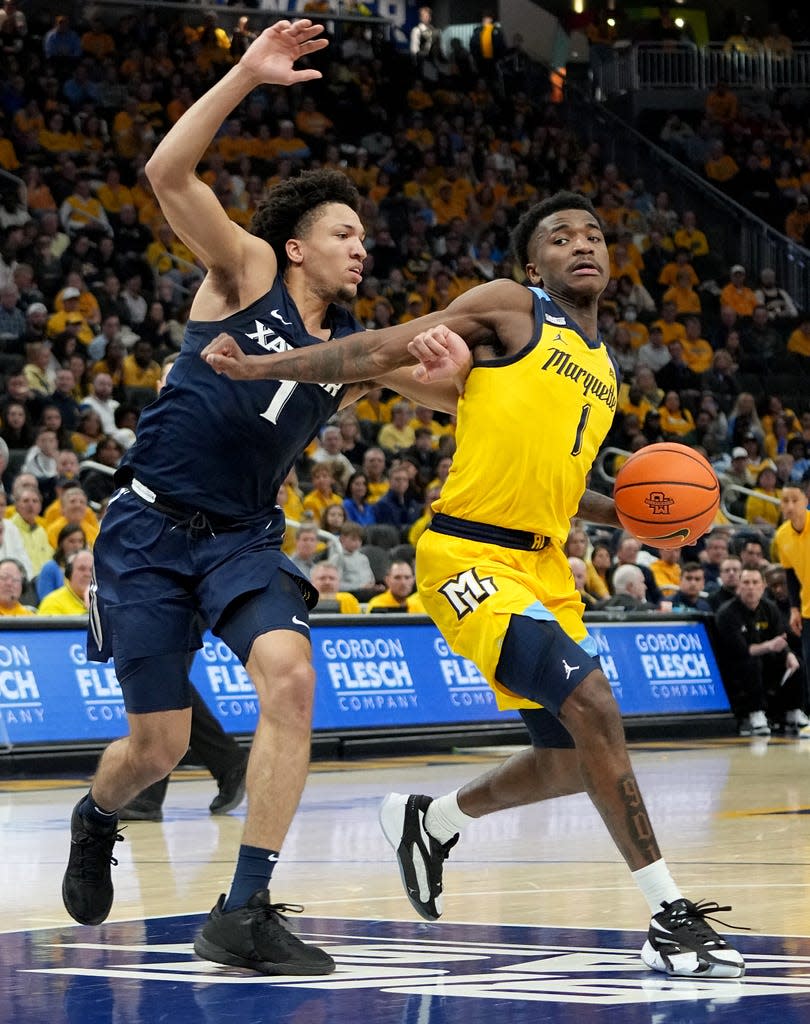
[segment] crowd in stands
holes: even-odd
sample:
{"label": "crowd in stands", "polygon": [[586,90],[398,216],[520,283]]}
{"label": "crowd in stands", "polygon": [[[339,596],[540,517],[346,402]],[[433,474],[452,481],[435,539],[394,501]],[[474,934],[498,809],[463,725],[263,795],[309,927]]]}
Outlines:
{"label": "crowd in stands", "polygon": [[[256,91],[224,126],[199,168],[232,218],[247,226],[265,189],[306,167],[330,167],[344,172],[361,192],[369,258],[353,312],[369,329],[411,320],[496,275],[522,277],[509,252],[509,232],[524,208],[561,187],[590,196],[607,226],[612,277],[600,307],[600,329],[624,376],[609,445],[630,452],[658,440],[678,440],[706,451],[728,489],[727,512],[704,545],[682,553],[644,551],[632,538],[574,531],[568,548],[586,607],[714,610],[724,558],[746,538],[768,555],[782,485],[810,481],[810,319],[767,267],[747,267],[710,245],[711,234],[690,209],[674,209],[666,192],[650,193],[641,178],[629,180],[566,122],[564,105],[546,103],[544,78],[514,39],[508,46],[496,24],[483,22],[472,53],[431,31],[426,48],[397,53],[382,36],[355,24],[319,58],[325,79],[311,86]],[[227,33],[212,12],[160,15],[156,11],[75,25],[61,13],[48,25],[28,25],[15,0],[6,0],[0,15],[0,167],[23,181],[0,177],[0,466],[10,501],[0,549],[0,614],[78,612],[86,603],[91,549],[113,484],[111,473],[136,436],[139,410],[153,398],[163,362],[176,353],[203,267],[162,218],[143,168],[161,136],[247,47],[254,31],[245,16]],[[278,496],[289,523],[284,549],[316,584],[322,611],[421,611],[413,580],[414,549],[453,463],[453,419],[377,389],[328,424],[299,461]],[[744,147],[764,166],[796,172],[790,199],[798,212],[810,198],[806,126],[776,111],[756,122],[738,109],[722,125],[707,112],[718,109],[716,95],[707,104],[706,155]],[[697,148],[671,117],[663,142],[693,161]]]}

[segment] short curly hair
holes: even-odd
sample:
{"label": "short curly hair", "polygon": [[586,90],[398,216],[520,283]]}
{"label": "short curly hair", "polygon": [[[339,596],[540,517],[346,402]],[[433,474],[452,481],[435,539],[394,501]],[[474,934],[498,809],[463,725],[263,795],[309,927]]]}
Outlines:
{"label": "short curly hair", "polygon": [[511,245],[514,255],[521,267],[525,267],[529,260],[528,248],[532,237],[539,222],[554,213],[570,209],[583,210],[593,215],[601,227],[602,222],[590,200],[582,194],[568,191],[560,191],[536,204],[523,214],[511,234]]}
{"label": "short curly hair", "polygon": [[360,201],[359,192],[341,172],[329,170],[316,170],[303,172],[274,186],[257,209],[251,221],[250,228],[251,233],[266,240],[275,252],[280,272],[284,271],[288,262],[285,243],[291,238],[300,237],[308,231],[316,217],[320,206],[331,203],[342,203],[357,213]]}

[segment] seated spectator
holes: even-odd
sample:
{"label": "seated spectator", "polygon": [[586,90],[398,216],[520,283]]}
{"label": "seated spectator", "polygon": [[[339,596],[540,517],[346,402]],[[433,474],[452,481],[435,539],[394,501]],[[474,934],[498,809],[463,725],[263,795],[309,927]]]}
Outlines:
{"label": "seated spectator", "polygon": [[701,334],[701,320],[696,316],[686,316],[684,324],[686,336],[681,342],[684,360],[688,366],[694,373],[700,375],[711,369],[714,352],[710,344]]}
{"label": "seated spectator", "polygon": [[80,413],[75,431],[71,434],[71,446],[81,459],[93,457],[99,442],[104,436],[100,415],[93,409],[89,408]]}
{"label": "seated spectator", "polygon": [[702,596],[705,581],[703,567],[699,562],[691,561],[682,565],[680,585],[678,590],[673,594],[671,599],[673,611],[694,611],[711,612],[711,607],[706,598]]}
{"label": "seated spectator", "polygon": [[689,210],[683,212],[680,227],[674,232],[673,239],[675,246],[686,250],[689,254],[690,262],[701,259],[709,254],[709,247],[707,238],[704,232],[698,229],[696,216],[693,211]]}
{"label": "seated spectator", "polygon": [[771,420],[770,429],[766,431],[764,441],[764,452],[768,458],[775,461],[780,455],[788,455],[790,441],[795,437],[799,437],[796,418],[792,416],[778,414],[768,419]]}
{"label": "seated spectator", "polygon": [[409,402],[399,401],[391,408],[391,422],[383,425],[377,436],[377,444],[390,455],[395,455],[414,444],[415,438],[415,432],[410,422],[412,415],[412,408]]}
{"label": "seated spectator", "polygon": [[0,560],[0,616],[24,616],[36,614],[36,609],[28,605],[24,605],[20,603],[22,592],[27,582],[26,575],[20,563],[14,559],[4,558]]}
{"label": "seated spectator", "polygon": [[349,478],[346,489],[346,496],[342,502],[348,519],[358,525],[365,526],[375,522],[372,506],[368,503],[369,489],[368,480],[364,473],[358,471],[352,474]]}
{"label": "seated spectator", "polygon": [[671,390],[666,393],[664,402],[658,409],[661,419],[661,430],[666,440],[681,440],[694,433],[695,425],[692,415],[688,408],[682,407],[680,394],[676,390]]}
{"label": "seated spectator", "polygon": [[665,364],[669,362],[671,357],[664,341],[664,334],[659,322],[650,327],[648,341],[638,349],[638,356],[637,363],[638,369],[647,368],[654,374],[658,373]]}
{"label": "seated spectator", "polygon": [[39,517],[42,509],[42,502],[39,490],[33,486],[22,489],[16,494],[13,512],[5,522],[17,530],[26,556],[26,560],[31,579],[36,580],[45,565],[53,556],[54,548],[50,543],[46,532]]}
{"label": "seated spectator", "polygon": [[405,466],[396,466],[389,472],[389,489],[372,507],[376,524],[387,524],[396,527],[403,538],[408,529],[419,517],[422,512],[422,503],[412,496],[410,485],[410,474]]}
{"label": "seated spectator", "polygon": [[757,297],[754,293],[745,283],[745,267],[740,263],[735,263],[729,271],[730,281],[720,292],[720,306],[730,306],[738,316],[752,316],[757,305]]}
{"label": "seated spectator", "polygon": [[681,579],[680,552],[678,548],[658,548],[658,558],[650,563],[649,568],[661,593],[664,600],[671,600],[679,588]]}
{"label": "seated spectator", "polygon": [[764,430],[758,414],[754,397],[750,392],[741,392],[737,397],[728,418],[730,442],[735,445],[742,443],[750,432],[761,443],[764,439]]}
{"label": "seated spectator", "polygon": [[36,430],[35,444],[28,450],[20,472],[31,473],[36,477],[41,490],[45,488],[50,490],[57,475],[56,457],[58,450],[58,441],[56,432],[45,426],[41,426]]}
{"label": "seated spectator", "polygon": [[[638,558],[641,548],[641,543],[635,538],[626,533],[620,540],[616,553],[616,567],[624,565],[637,565],[643,575],[646,588],[645,597],[656,609],[661,602],[661,593],[649,568],[638,563]],[[614,568],[614,573],[611,577],[611,586],[615,593],[615,584],[612,580],[616,570]]]}
{"label": "seated spectator", "polygon": [[584,610],[595,609],[599,603],[599,599],[588,591],[586,586],[587,578],[587,567],[584,560],[574,556],[568,556],[568,562],[574,581],[575,586],[586,609]]}
{"label": "seated spectator", "polygon": [[340,571],[342,587],[363,601],[384,588],[375,581],[374,573],[368,558],[361,550],[364,538],[363,528],[358,524],[350,521],[343,524],[339,537],[339,547],[334,560]]}
{"label": "seated spectator", "polygon": [[741,368],[747,373],[767,373],[776,358],[782,356],[785,350],[785,343],[782,335],[769,318],[765,305],[756,305],[753,311],[751,322],[746,325],[741,333]]}
{"label": "seated spectator", "polygon": [[[798,661],[789,648],[778,608],[764,596],[765,584],[762,568],[749,566],[742,569],[737,594],[719,608],[716,614],[716,651],[729,701],[738,723],[738,733],[742,736],[768,736],[771,732],[769,719],[784,722],[786,711],[800,708],[801,699],[796,690],[798,683]],[[783,676],[793,667],[793,676],[783,685]]]}
{"label": "seated spectator", "polygon": [[364,454],[362,469],[368,483],[368,492],[367,503],[372,505],[388,491],[389,483],[386,473],[386,457],[381,447],[372,446]]}
{"label": "seated spectator", "polygon": [[[104,506],[116,489],[114,474],[89,467],[81,473],[81,483],[90,503],[98,508]],[[123,444],[115,435],[101,435],[97,443],[92,457],[92,461],[111,470],[117,469],[125,451]]]}
{"label": "seated spectator", "polygon": [[726,351],[717,351],[714,356],[711,370],[704,374],[702,380],[702,388],[715,396],[722,411],[728,414],[740,390],[735,374],[735,367],[733,361]]}
{"label": "seated spectator", "polygon": [[338,425],[341,436],[341,449],[343,454],[351,463],[355,471],[361,466],[363,457],[369,446],[364,442],[358,418],[351,409],[346,409],[338,414]]}
{"label": "seated spectator", "polygon": [[752,34],[752,18],[748,15],[743,15],[739,30],[733,33],[726,39],[723,49],[724,53],[734,53],[746,56],[756,56],[761,54],[763,50],[762,42]]}
{"label": "seated spectator", "polygon": [[140,338],[134,342],[131,353],[124,358],[123,362],[122,383],[125,390],[135,388],[151,391],[157,394],[157,385],[161,376],[161,368],[154,358],[154,350],[151,341],[144,338]]}
{"label": "seated spectator", "polygon": [[641,567],[624,563],[614,570],[611,581],[613,592],[612,596],[603,601],[599,607],[604,608],[619,608],[629,611],[654,610],[654,606],[646,600],[647,590],[645,580]]}
{"label": "seated spectator", "polygon": [[68,481],[62,486],[59,498],[59,514],[47,527],[48,539],[53,547],[57,549],[59,534],[66,525],[80,525],[86,538],[86,545],[91,549],[98,535],[99,527],[96,517],[92,515],[92,520],[88,520],[88,513],[92,513],[85,493],[78,481]]}
{"label": "seated spectator", "polygon": [[745,518],[751,524],[756,526],[775,527],[780,522],[780,507],[778,501],[771,502],[764,499],[769,498],[779,499],[780,494],[776,486],[776,471],[774,467],[765,465],[758,474],[755,487],[756,496],[752,495],[747,498],[745,509]]}
{"label": "seated spectator", "polygon": [[738,111],[738,101],[736,95],[730,91],[726,82],[720,80],[715,87],[708,92],[705,103],[705,109],[707,120],[715,125],[725,128],[736,120]]}
{"label": "seated spectator", "polygon": [[53,392],[55,385],[56,370],[58,366],[53,357],[51,343],[47,341],[35,341],[26,346],[26,361],[23,367],[23,374],[30,391],[41,398],[49,397]]}
{"label": "seated spectator", "polygon": [[802,372],[807,372],[807,360],[810,355],[810,315],[804,314],[801,318],[799,324],[791,333],[788,339],[787,346],[787,351],[799,357]]}
{"label": "seated spectator", "polygon": [[611,593],[609,584],[612,565],[612,555],[609,545],[604,542],[597,541],[593,545],[590,556],[586,561],[586,589],[600,599],[609,597]]}
{"label": "seated spectator", "polygon": [[327,464],[330,468],[336,489],[342,493],[346,493],[346,487],[350,478],[356,469],[342,451],[343,439],[339,426],[332,424],[328,424],[321,430],[319,445],[309,456],[314,464]]}
{"label": "seated spectator", "polygon": [[[81,409],[93,409],[100,418],[103,432],[109,436],[116,428],[114,413],[121,403],[113,397],[113,379],[108,373],[97,372],[93,375],[91,393],[82,400]],[[107,318],[117,325],[117,318]]]}
{"label": "seated spectator", "polygon": [[807,245],[808,231],[810,227],[810,199],[803,194],[797,198],[795,208],[785,217],[784,230],[785,234],[793,241],[802,246]]}
{"label": "seated spectator", "polygon": [[39,615],[86,615],[89,605],[89,591],[93,576],[93,556],[90,551],[82,550],[66,558],[64,574],[65,581],[63,585],[47,594],[40,602],[38,609]]}
{"label": "seated spectator", "polygon": [[739,167],[733,157],[726,153],[723,143],[716,139],[709,146],[707,159],[704,165],[704,169],[707,179],[718,188],[727,192],[739,172]]}
{"label": "seated spectator", "polygon": [[704,572],[704,578],[705,590],[710,593],[719,586],[720,566],[728,556],[729,550],[729,529],[715,528],[704,539],[704,546],[698,557]]}
{"label": "seated spectator", "polygon": [[342,505],[343,498],[334,488],[335,482],[330,462],[315,463],[311,473],[312,490],[303,499],[303,509],[305,514],[310,514],[314,521],[319,522],[326,508],[330,505]]}
{"label": "seated spectator", "polygon": [[713,612],[717,612],[724,604],[734,598],[737,594],[742,567],[740,560],[737,556],[730,555],[722,561],[719,571],[719,578],[720,586],[708,595],[707,600]]}
{"label": "seated spectator", "polygon": [[339,568],[328,561],[322,561],[313,565],[310,574],[310,579],[319,595],[318,603],[313,610],[315,613],[334,612],[353,614],[360,614],[361,610],[359,602],[354,595],[341,589],[341,576]]}
{"label": "seated spectator", "polygon": [[790,320],[798,317],[798,310],[792,298],[787,291],[777,285],[775,271],[771,268],[763,268],[760,272],[760,285],[755,291],[755,297],[758,305],[765,305],[769,320]]}
{"label": "seated spectator", "polygon": [[738,537],[737,542],[740,546],[739,553],[742,569],[753,568],[759,569],[764,573],[770,564],[764,553],[765,547],[760,534],[745,534]]}
{"label": "seated spectator", "polygon": [[293,553],[289,556],[294,565],[309,579],[312,570],[317,560],[317,550],[319,542],[318,529],[315,525],[303,524],[298,528],[295,538],[295,545]]}
{"label": "seated spectator", "polygon": [[9,449],[28,449],[34,444],[35,434],[26,404],[12,400],[6,404],[3,413],[3,427],[0,431],[0,437],[7,445]]}
{"label": "seated spectator", "polygon": [[366,609],[368,613],[389,612],[401,612],[425,614],[421,599],[414,591],[414,576],[413,569],[410,563],[406,561],[393,561],[385,577],[386,591],[370,599]]}
{"label": "seated spectator", "polygon": [[685,330],[682,323],[677,319],[678,313],[676,304],[669,299],[668,301],[662,301],[661,310],[661,317],[652,324],[650,330],[656,327],[660,327],[665,345],[675,340],[682,341],[685,337]]}
{"label": "seated spectator", "polygon": [[[666,392],[676,391],[686,403],[696,398],[701,384],[700,378],[690,367],[685,359],[683,342],[674,339],[666,346],[670,359],[656,374],[657,383]],[[690,430],[677,430],[673,431],[685,434]],[[666,434],[667,426],[661,426]],[[691,420],[691,412],[686,419]],[[662,417],[666,418],[662,410]]]}
{"label": "seated spectator", "polygon": [[663,303],[674,303],[678,317],[688,314],[701,314],[701,299],[695,290],[688,269],[681,269],[676,274],[674,284],[666,289],[662,298]]}

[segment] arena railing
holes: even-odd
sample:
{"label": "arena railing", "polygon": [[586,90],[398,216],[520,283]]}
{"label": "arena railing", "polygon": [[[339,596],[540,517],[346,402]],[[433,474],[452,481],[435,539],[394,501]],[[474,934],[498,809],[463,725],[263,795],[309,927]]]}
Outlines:
{"label": "arena railing", "polygon": [[578,133],[590,141],[599,142],[604,162],[616,162],[625,180],[643,178],[647,189],[654,194],[662,190],[669,193],[672,207],[679,212],[692,209],[696,214],[699,227],[707,233],[712,254],[721,255],[726,267],[739,263],[746,267],[749,282],[758,281],[760,271],[765,267],[774,268],[778,285],[790,294],[799,309],[810,309],[810,250],[793,242],[775,228],[756,216],[609,110],[604,104],[592,102],[571,93],[571,115]]}
{"label": "arena railing", "polygon": [[629,92],[681,89],[708,91],[722,81],[734,88],[778,89],[783,88],[810,88],[810,43],[797,44],[790,57],[778,57],[765,51],[755,54],[744,54],[725,51],[723,43],[710,43],[701,49],[690,43],[662,46],[657,43],[616,44],[613,49],[612,58],[593,66],[595,82],[605,98]]}

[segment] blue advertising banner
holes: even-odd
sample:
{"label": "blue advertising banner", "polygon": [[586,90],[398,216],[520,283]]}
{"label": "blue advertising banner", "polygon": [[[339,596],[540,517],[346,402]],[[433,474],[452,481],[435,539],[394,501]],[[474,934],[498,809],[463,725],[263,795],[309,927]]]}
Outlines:
{"label": "blue advertising banner", "polygon": [[[517,713],[498,713],[494,695],[473,663],[452,653],[434,626],[420,617],[405,621],[379,617],[375,619],[344,619],[338,624],[312,622],[313,658],[318,680],[314,714],[314,730],[339,731],[517,720]],[[121,691],[112,665],[86,662],[83,628],[68,629],[4,629],[0,634],[0,744],[11,745],[51,742],[102,741],[121,736],[127,728]],[[702,622],[604,623],[590,625],[607,676],[625,716],[727,711],[728,704],[707,635]],[[209,634],[193,665],[191,678],[227,731],[251,734],[257,722],[259,700],[244,668],[224,644]]]}

